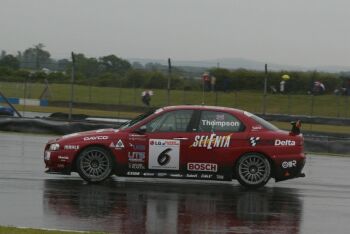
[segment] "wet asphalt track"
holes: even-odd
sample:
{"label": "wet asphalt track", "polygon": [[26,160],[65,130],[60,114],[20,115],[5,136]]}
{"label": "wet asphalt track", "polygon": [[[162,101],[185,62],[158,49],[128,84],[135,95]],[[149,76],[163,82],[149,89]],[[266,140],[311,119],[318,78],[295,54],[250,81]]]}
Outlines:
{"label": "wet asphalt track", "polygon": [[237,182],[208,182],[202,181],[123,178],[116,178],[101,185],[87,185],[77,176],[45,175],[42,157],[43,146],[50,136],[37,136],[0,132],[0,225],[8,225],[56,229],[108,231],[114,233],[206,233],[333,233],[348,233],[350,226],[350,157],[309,156],[305,170],[307,177],[278,183],[270,181],[266,188],[256,191],[248,191],[241,188]]}

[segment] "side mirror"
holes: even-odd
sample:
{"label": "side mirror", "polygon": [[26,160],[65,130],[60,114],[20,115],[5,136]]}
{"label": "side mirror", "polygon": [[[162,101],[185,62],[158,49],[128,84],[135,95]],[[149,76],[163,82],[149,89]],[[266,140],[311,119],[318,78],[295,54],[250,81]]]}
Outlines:
{"label": "side mirror", "polygon": [[146,125],[141,126],[139,129],[138,128],[135,132],[135,133],[142,134],[146,133],[147,129]]}

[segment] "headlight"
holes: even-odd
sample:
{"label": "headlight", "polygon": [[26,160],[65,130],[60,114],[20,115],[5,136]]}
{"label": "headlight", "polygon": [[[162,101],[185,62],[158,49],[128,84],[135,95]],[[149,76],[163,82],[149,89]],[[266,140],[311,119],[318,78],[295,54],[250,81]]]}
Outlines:
{"label": "headlight", "polygon": [[58,143],[53,143],[55,144],[51,144],[49,148],[50,151],[55,151],[59,150],[60,146]]}

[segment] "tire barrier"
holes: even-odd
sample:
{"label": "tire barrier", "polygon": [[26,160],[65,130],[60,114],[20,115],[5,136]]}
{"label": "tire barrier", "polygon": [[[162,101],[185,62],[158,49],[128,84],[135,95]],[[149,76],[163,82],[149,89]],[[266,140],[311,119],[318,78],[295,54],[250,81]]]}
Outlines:
{"label": "tire barrier", "polygon": [[66,134],[77,132],[107,128],[118,128],[122,123],[103,123],[83,121],[73,121],[69,122],[65,121],[56,121],[45,119],[40,119],[18,118],[0,118],[0,130],[5,131],[23,132],[30,133],[38,133],[57,134],[61,135]]}
{"label": "tire barrier", "polygon": [[305,136],[305,151],[310,152],[318,152],[336,154],[341,154],[346,156],[350,156],[350,138],[346,138],[326,137],[314,137],[316,136],[311,137]]}
{"label": "tire barrier", "polygon": [[[69,121],[61,121],[45,119],[15,118],[5,117],[0,119],[0,130],[5,131],[10,131],[32,133],[41,133],[62,135],[77,132],[107,128],[118,128],[122,123],[117,123],[95,122],[84,120],[67,122]],[[350,136],[341,136],[339,133],[338,136],[317,135],[309,132],[304,134],[305,140],[305,150],[309,152],[317,152],[339,154],[350,156]]]}

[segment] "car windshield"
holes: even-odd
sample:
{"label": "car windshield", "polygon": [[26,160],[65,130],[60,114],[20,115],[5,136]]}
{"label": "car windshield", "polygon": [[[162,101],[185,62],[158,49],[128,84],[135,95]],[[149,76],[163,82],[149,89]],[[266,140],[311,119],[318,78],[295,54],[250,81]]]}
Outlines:
{"label": "car windshield", "polygon": [[149,111],[144,113],[131,120],[124,123],[118,128],[120,129],[126,129],[133,126],[146,118],[156,112],[154,111],[156,110],[151,110]]}
{"label": "car windshield", "polygon": [[272,131],[276,131],[280,129],[279,128],[265,120],[249,112],[244,111],[246,112],[243,113],[257,122],[257,123],[261,125],[265,128]]}

